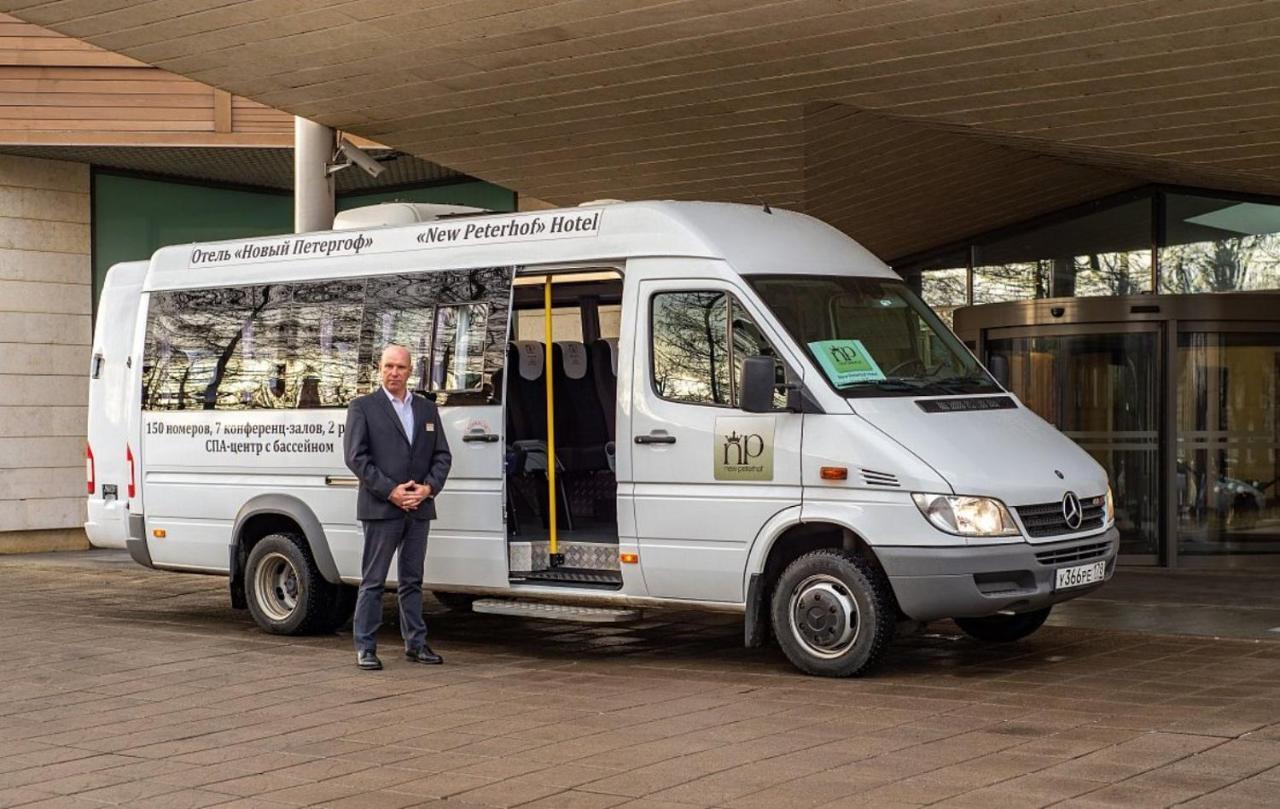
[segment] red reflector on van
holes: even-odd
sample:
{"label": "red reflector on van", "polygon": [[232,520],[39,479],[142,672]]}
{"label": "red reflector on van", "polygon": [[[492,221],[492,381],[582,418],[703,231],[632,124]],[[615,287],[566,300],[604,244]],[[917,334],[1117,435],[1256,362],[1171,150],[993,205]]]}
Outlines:
{"label": "red reflector on van", "polygon": [[126,449],[126,459],[128,467],[128,472],[129,476],[127,488],[127,497],[131,499],[135,497],[136,488],[135,485],[135,461],[131,448],[127,444]]}
{"label": "red reflector on van", "polygon": [[86,464],[87,486],[87,494],[92,495],[95,493],[96,478],[94,456],[90,446],[86,444]]}

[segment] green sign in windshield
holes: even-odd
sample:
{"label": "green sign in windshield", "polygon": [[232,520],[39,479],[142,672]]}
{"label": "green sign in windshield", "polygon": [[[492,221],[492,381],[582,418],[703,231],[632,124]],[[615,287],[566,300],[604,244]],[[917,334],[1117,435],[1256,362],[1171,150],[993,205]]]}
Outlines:
{"label": "green sign in windshield", "polygon": [[852,339],[837,339],[809,342],[808,344],[830,380],[838,388],[861,382],[882,380],[886,377],[860,340]]}

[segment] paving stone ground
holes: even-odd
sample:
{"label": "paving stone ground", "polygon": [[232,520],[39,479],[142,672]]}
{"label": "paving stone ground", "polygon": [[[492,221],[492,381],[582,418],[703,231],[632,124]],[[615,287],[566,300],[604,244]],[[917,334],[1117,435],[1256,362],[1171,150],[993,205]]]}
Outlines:
{"label": "paving stone ground", "polygon": [[395,634],[383,634],[385,672],[356,671],[349,633],[307,638],[268,637],[226,603],[225,580],[50,556],[0,559],[0,806],[273,809],[302,806],[459,809],[518,806],[541,809],[742,809],[870,807],[1280,807],[1280,641],[1164,635],[1050,625],[1025,642],[1004,648],[980,647],[945,623],[895,643],[887,666],[866,679],[834,681],[796,674],[776,649],[743,650],[738,620],[690,613],[655,613],[628,627],[596,627],[444,612],[429,615],[433,644],[449,661],[442,667],[420,667],[398,658]]}

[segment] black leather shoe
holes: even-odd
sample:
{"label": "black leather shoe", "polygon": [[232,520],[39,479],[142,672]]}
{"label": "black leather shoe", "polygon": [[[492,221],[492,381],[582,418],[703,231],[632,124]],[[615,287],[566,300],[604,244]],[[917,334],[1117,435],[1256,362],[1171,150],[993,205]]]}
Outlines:
{"label": "black leather shoe", "polygon": [[381,670],[383,666],[381,661],[373,650],[365,650],[357,653],[357,663],[359,668],[363,670]]}
{"label": "black leather shoe", "polygon": [[406,650],[405,656],[409,661],[426,664],[443,664],[443,658],[432,651],[430,647],[424,643],[422,647],[415,649]]}

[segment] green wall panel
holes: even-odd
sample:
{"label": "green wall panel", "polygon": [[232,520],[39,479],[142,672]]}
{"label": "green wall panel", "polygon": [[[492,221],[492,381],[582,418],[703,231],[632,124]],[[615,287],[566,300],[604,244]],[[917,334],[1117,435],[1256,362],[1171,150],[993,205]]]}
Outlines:
{"label": "green wall panel", "polygon": [[336,205],[338,210],[346,210],[355,207],[390,201],[454,204],[485,208],[502,212],[514,211],[516,207],[516,196],[514,192],[480,180],[460,183],[343,196],[338,198]]}
{"label": "green wall panel", "polygon": [[118,262],[148,259],[160,247],[175,244],[286,233],[292,230],[293,205],[291,195],[203,186],[99,172],[95,172],[93,182],[93,267],[95,307],[107,269]]}

